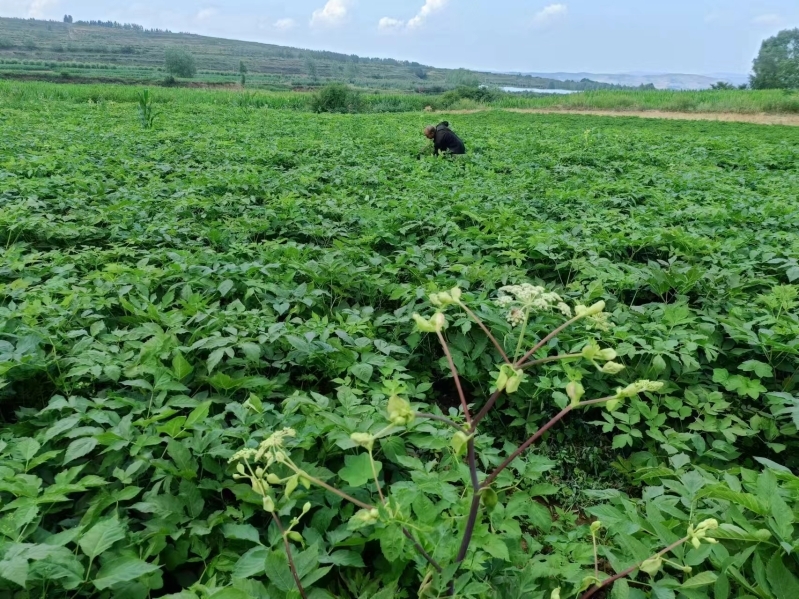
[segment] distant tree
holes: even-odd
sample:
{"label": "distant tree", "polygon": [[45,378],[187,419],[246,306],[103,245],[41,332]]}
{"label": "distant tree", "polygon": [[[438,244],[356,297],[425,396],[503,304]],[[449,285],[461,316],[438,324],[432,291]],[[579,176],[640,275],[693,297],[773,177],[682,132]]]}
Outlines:
{"label": "distant tree", "polygon": [[239,71],[239,72],[241,76],[241,84],[243,87],[246,83],[246,75],[248,71],[247,67],[243,60],[240,60]]}
{"label": "distant tree", "polygon": [[63,22],[66,23],[73,23],[73,17],[70,15],[65,15],[63,19]]}
{"label": "distant tree", "polygon": [[799,88],[799,28],[790,30],[784,30],[763,42],[759,54],[753,64],[753,74],[750,78],[751,89],[794,89]]}
{"label": "distant tree", "polygon": [[711,85],[711,89],[716,90],[732,90],[736,89],[734,85],[724,81],[720,81]]}
{"label": "distant tree", "polygon": [[428,73],[424,68],[418,67],[420,68],[416,68],[412,69],[412,71],[416,77],[423,80],[427,79]]}
{"label": "distant tree", "polygon": [[317,70],[315,61],[309,55],[305,61],[305,68],[307,73],[313,80],[317,80]]}
{"label": "distant tree", "polygon": [[171,75],[186,78],[191,78],[195,76],[197,70],[193,55],[187,51],[179,48],[167,48],[165,52],[165,64],[167,72]]}
{"label": "distant tree", "polygon": [[749,84],[747,83],[743,83],[739,85],[738,85],[737,89],[740,90],[748,90],[749,88]]}

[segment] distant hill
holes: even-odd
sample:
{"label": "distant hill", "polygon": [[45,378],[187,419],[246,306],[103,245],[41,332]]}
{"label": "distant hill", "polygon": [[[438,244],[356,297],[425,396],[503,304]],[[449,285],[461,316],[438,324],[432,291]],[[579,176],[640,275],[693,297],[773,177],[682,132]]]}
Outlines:
{"label": "distant hill", "polygon": [[579,80],[585,78],[599,82],[634,87],[652,84],[658,89],[693,90],[710,88],[712,84],[723,81],[736,85],[748,83],[748,76],[744,74],[720,73],[713,73],[705,75],[654,73],[625,73],[621,74],[569,73],[561,72],[559,73],[524,73],[532,76],[558,80]]}
{"label": "distant hill", "polygon": [[246,86],[276,89],[290,89],[314,87],[330,81],[343,81],[364,89],[439,92],[461,85],[513,86],[526,88],[613,89],[615,85],[588,81],[563,83],[555,78],[442,69],[407,61],[366,57],[201,36],[194,34],[145,29],[137,25],[113,23],[83,22],[66,23],[40,20],[0,18],[0,77],[84,82],[157,83],[165,81],[164,54],[166,48],[179,47],[188,50],[195,58],[199,72],[190,85],[239,86],[241,64],[246,67]]}

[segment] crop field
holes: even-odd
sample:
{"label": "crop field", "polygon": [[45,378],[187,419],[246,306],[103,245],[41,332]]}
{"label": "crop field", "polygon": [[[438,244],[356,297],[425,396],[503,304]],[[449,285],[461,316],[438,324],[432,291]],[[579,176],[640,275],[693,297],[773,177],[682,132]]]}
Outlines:
{"label": "crop field", "polygon": [[[23,83],[0,87],[0,596],[9,598],[344,599],[429,598],[795,599],[799,594],[799,388],[799,129],[784,127],[494,112],[445,115],[470,150],[466,157],[433,158],[420,131],[432,117],[421,113],[328,115],[207,101],[212,92],[173,91],[156,96],[154,120],[141,119],[132,97],[93,100],[24,92]],[[527,439],[536,442],[513,461],[505,460]]]}

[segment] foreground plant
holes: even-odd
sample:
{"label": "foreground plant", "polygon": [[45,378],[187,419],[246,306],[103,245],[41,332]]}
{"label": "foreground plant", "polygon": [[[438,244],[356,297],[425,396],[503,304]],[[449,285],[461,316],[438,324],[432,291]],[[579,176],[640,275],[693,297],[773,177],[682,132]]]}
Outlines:
{"label": "foreground plant", "polygon": [[[587,400],[578,369],[571,369],[574,378],[564,388],[570,403],[488,472],[481,471],[476,440],[482,423],[495,407],[502,394],[514,394],[528,379],[528,369],[555,361],[583,361],[602,373],[614,375],[624,370],[613,349],[600,347],[593,339],[588,340],[581,352],[547,355],[551,342],[566,329],[584,320],[591,328],[605,330],[609,325],[604,302],[571,308],[556,294],[530,284],[501,288],[497,304],[506,311],[507,320],[520,331],[512,357],[479,316],[463,302],[461,289],[457,288],[430,296],[430,303],[439,310],[427,318],[414,313],[415,326],[422,332],[436,335],[449,365],[460,403],[458,420],[435,414],[415,411],[408,400],[395,393],[388,400],[385,424],[349,434],[350,445],[365,451],[352,461],[340,475],[358,491],[359,498],[314,476],[293,457],[290,442],[297,434],[292,428],[273,433],[256,448],[240,450],[230,460],[237,463],[238,477],[248,479],[254,491],[263,498],[263,508],[271,514],[283,537],[291,570],[300,593],[306,595],[292,562],[290,541],[302,544],[303,538],[290,530],[299,520],[292,520],[292,527],[285,529],[276,512],[289,512],[293,505],[292,494],[301,486],[306,489],[316,486],[359,508],[349,519],[349,530],[359,530],[374,527],[385,556],[389,560],[402,554],[404,543],[396,541],[401,533],[430,567],[423,579],[419,596],[442,591],[454,596],[466,579],[458,576],[472,548],[481,511],[491,512],[499,503],[497,479],[550,429],[573,411],[598,406],[614,411],[628,398],[661,390],[663,382],[641,380],[616,389],[615,394]],[[374,458],[375,443],[405,430],[417,420],[434,421],[451,428],[450,447],[458,462],[465,456],[469,485],[464,491],[469,497],[463,527],[455,517],[451,525],[462,530],[456,551],[441,550],[442,541],[425,537],[425,527],[411,519],[411,511],[400,487],[395,495],[385,489],[379,474],[383,465]],[[461,309],[483,330],[504,361],[499,366],[491,395],[475,413],[467,400],[445,334],[448,324],[446,310]],[[715,542],[706,535],[718,524],[709,520],[689,529],[686,536],[645,561],[613,577],[601,574],[596,555],[596,534],[601,524],[595,523],[591,529],[595,550],[594,576],[585,578],[579,592],[587,599],[603,588],[639,569],[653,575],[664,563],[663,556],[683,543]],[[556,311],[568,319],[527,349],[525,345],[528,326],[536,315]],[[373,483],[378,502],[370,502],[371,494],[362,491]],[[302,514],[308,513],[311,504],[304,503]],[[443,554],[447,561],[436,559],[435,553]]]}

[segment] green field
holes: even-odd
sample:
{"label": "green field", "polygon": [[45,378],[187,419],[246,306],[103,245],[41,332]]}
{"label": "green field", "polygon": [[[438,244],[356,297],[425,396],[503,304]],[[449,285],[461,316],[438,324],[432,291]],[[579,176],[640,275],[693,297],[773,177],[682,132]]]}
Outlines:
{"label": "green field", "polygon": [[[592,586],[672,545],[667,564],[651,558],[604,597],[638,599],[794,599],[799,585],[799,469],[797,368],[799,364],[799,130],[787,127],[492,112],[444,115],[466,142],[470,154],[457,160],[421,155],[428,116],[419,111],[393,114],[316,115],[295,109],[286,93],[282,109],[244,107],[228,92],[158,89],[154,127],[142,128],[131,88],[2,83],[0,95],[0,596],[12,598],[300,598],[287,558],[287,545],[306,596],[316,598],[456,597],[530,599],[587,597]],[[604,300],[606,312],[577,322],[532,354],[538,365],[521,374],[500,369],[503,358],[474,320],[456,306],[446,309],[448,350],[472,414],[480,411],[499,384],[499,401],[472,437],[444,348],[412,315],[433,316],[430,293],[459,286],[464,301],[512,359],[567,319],[557,311],[518,309],[527,325],[512,327],[497,299],[505,285],[526,283],[558,293],[571,312]],[[503,471],[502,460],[573,401],[579,403],[578,380],[588,399],[611,397],[620,404],[577,408]],[[649,392],[616,392],[642,379],[665,383]],[[463,561],[458,559],[469,514],[477,514]],[[493,470],[496,481],[475,496],[471,474],[484,482]],[[709,518],[721,524],[692,539],[692,528]],[[263,441],[267,460],[245,466]],[[270,436],[290,427],[295,437]]]}

